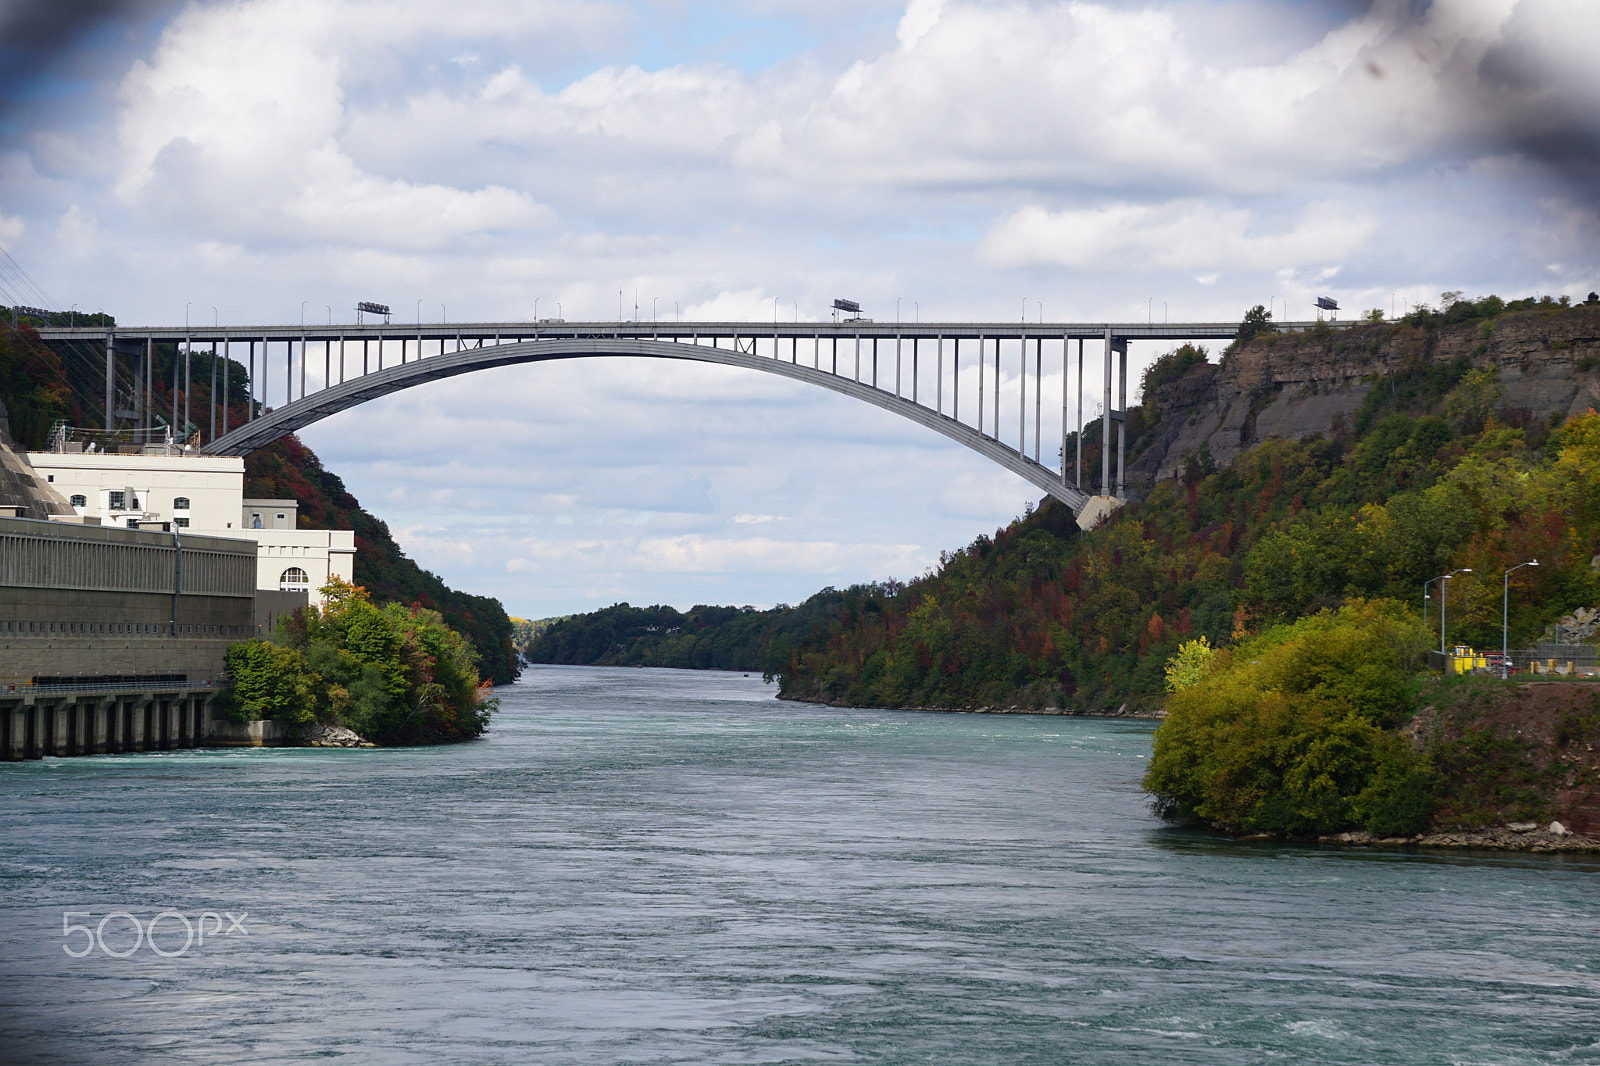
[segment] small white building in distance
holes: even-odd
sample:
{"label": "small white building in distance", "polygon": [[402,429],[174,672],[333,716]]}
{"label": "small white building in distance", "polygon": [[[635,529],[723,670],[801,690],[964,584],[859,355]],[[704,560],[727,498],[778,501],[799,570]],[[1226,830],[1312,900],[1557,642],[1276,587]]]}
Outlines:
{"label": "small white building in distance", "polygon": [[319,589],[334,575],[352,583],[355,548],[353,531],[298,528],[296,500],[246,499],[243,494],[244,462],[241,457],[207,456],[168,445],[151,445],[123,450],[87,450],[82,443],[60,442],[57,450],[27,453],[35,472],[67,499],[80,522],[148,529],[177,529],[256,541],[258,590],[308,591],[313,604],[320,604]]}

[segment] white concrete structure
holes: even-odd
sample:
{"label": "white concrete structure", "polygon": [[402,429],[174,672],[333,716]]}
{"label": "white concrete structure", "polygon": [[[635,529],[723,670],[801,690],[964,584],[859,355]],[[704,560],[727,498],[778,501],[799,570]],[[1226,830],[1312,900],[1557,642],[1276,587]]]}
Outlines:
{"label": "white concrete structure", "polygon": [[258,547],[257,589],[298,591],[309,590],[313,602],[319,602],[318,589],[333,575],[352,582],[355,550],[353,531],[298,529],[297,500],[246,499],[243,494],[244,463],[241,457],[200,455],[195,453],[166,454],[153,448],[139,454],[103,451],[31,452],[27,457],[37,475],[68,500],[77,516],[92,523],[146,528],[172,528],[257,541]]}

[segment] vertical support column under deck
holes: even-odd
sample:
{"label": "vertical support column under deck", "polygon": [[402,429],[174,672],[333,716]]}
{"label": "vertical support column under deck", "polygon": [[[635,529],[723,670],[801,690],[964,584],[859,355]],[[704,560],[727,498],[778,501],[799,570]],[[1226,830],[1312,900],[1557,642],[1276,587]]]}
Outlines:
{"label": "vertical support column under deck", "polygon": [[980,335],[979,340],[978,389],[977,405],[978,409],[977,431],[981,437],[983,432],[985,408],[984,391],[984,380],[986,364],[986,338]]}
{"label": "vertical support column under deck", "polygon": [[1101,495],[1111,495],[1111,437],[1113,366],[1113,348],[1114,342],[1111,330],[1107,328],[1104,333],[1104,365],[1103,388],[1102,441]]}
{"label": "vertical support column under deck", "polygon": [[146,430],[153,429],[153,412],[151,408],[154,368],[153,357],[153,338],[148,336],[146,340],[145,363],[145,372],[143,377],[144,391],[144,401],[141,409],[142,421],[142,428]]}
{"label": "vertical support column under deck", "polygon": [[1125,338],[1118,349],[1119,369],[1119,382],[1118,397],[1120,418],[1117,423],[1117,499],[1125,499],[1125,469],[1127,390],[1128,343]]}
{"label": "vertical support column under deck", "polygon": [[216,439],[217,415],[217,385],[218,381],[217,366],[217,343],[214,339],[211,346],[211,376],[209,400],[210,420],[208,442]]}
{"label": "vertical support column under deck", "polygon": [[[173,372],[172,397],[172,413],[171,424],[174,435],[179,434],[179,395],[181,383],[181,364],[175,352]],[[184,350],[186,350],[190,339],[184,338]]]}
{"label": "vertical support column under deck", "polygon": [[1035,378],[1035,415],[1034,460],[1037,465],[1040,460],[1041,426],[1042,414],[1042,348],[1043,338],[1039,336],[1036,340]]}
{"label": "vertical support column under deck", "polygon": [[222,384],[222,435],[226,435],[229,430],[229,403],[231,396],[229,382],[229,377],[231,365],[231,344],[224,343],[224,354]]}
{"label": "vertical support column under deck", "polygon": [[114,401],[115,383],[115,330],[107,330],[105,348],[105,413],[104,428],[109,431],[115,429]]}
{"label": "vertical support column under deck", "polygon": [[1026,434],[1025,429],[1026,401],[1026,340],[1025,335],[1019,338],[1019,428],[1018,453],[1026,457]]}
{"label": "vertical support column under deck", "polygon": [[994,439],[999,442],[1000,425],[1001,383],[1001,367],[1000,369],[1002,340],[997,336],[996,341],[994,372]]}
{"label": "vertical support column under deck", "polygon": [[1070,351],[1071,339],[1063,336],[1063,363],[1061,442],[1060,458],[1061,464],[1061,478],[1063,486],[1068,483],[1067,449],[1069,426],[1069,413]]}
{"label": "vertical support column under deck", "polygon": [[306,373],[307,353],[306,338],[303,334],[300,340],[301,349],[300,378],[301,391],[300,395],[302,399],[306,396]]}

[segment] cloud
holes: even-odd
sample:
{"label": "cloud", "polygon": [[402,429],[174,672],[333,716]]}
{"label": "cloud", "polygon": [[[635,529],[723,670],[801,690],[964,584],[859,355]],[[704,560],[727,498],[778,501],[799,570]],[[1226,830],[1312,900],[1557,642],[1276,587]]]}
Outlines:
{"label": "cloud", "polygon": [[1118,202],[1088,209],[1053,212],[1034,206],[1023,208],[1000,222],[984,242],[983,253],[990,262],[1005,266],[1047,264],[1086,269],[1096,267],[1116,269],[1271,271],[1335,262],[1354,254],[1372,237],[1377,227],[1374,220],[1330,204],[1310,205],[1288,229],[1263,233],[1250,210],[1195,200],[1186,200],[1154,205]]}
{"label": "cloud", "polygon": [[[552,212],[524,193],[493,185],[467,190],[435,182],[412,182],[365,172],[339,144],[347,87],[339,76],[357,39],[371,44],[371,34],[352,34],[364,17],[380,19],[392,13],[375,4],[309,4],[301,0],[258,0],[225,8],[187,7],[164,33],[150,61],[136,63],[121,85],[119,198],[154,210],[161,218],[241,240],[359,244],[369,248],[436,249],[463,238],[548,225]],[[423,32],[415,18],[386,26],[388,35]],[[496,24],[481,13],[466,22]]]}
{"label": "cloud", "polygon": [[27,228],[26,221],[19,217],[8,216],[4,212],[0,212],[0,247],[13,246],[22,238]]}

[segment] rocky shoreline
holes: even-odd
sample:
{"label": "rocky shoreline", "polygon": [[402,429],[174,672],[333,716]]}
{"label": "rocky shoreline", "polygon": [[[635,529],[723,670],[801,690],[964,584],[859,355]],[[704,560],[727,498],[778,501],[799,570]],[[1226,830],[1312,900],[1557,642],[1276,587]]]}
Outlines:
{"label": "rocky shoreline", "polygon": [[379,747],[348,728],[317,723],[303,727],[300,734],[299,742],[300,746],[313,747],[372,748]]}
{"label": "rocky shoreline", "polygon": [[1567,852],[1590,853],[1600,852],[1600,842],[1573,832],[1557,821],[1543,827],[1532,821],[1498,826],[1430,832],[1406,837],[1380,838],[1364,832],[1349,832],[1317,837],[1317,843],[1352,846],[1415,847],[1543,852]]}

